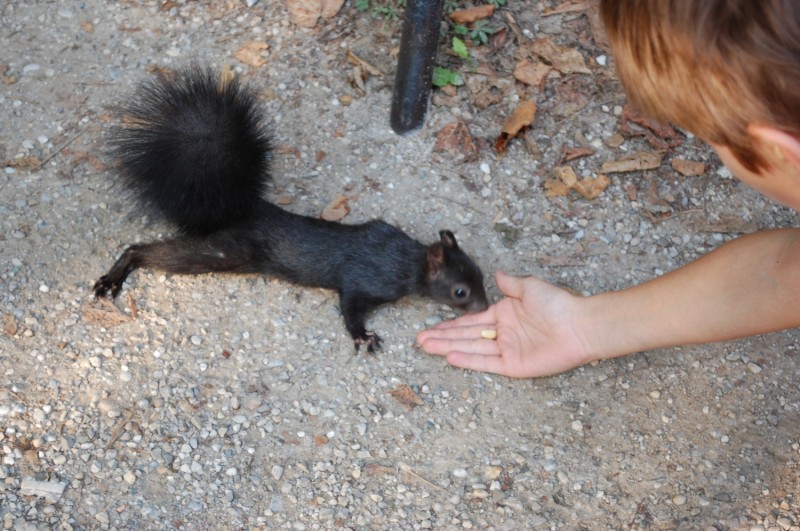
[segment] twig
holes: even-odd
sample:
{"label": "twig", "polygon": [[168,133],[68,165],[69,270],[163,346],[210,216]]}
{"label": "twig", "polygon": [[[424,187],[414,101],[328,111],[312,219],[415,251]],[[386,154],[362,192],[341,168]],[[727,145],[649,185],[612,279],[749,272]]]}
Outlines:
{"label": "twig", "polygon": [[72,137],[66,141],[53,152],[43,160],[40,164],[33,168],[32,172],[39,171],[43,166],[57,155],[67,147],[80,136],[85,133],[89,126],[87,125]]}
{"label": "twig", "polygon": [[128,412],[125,418],[118,422],[112,431],[111,436],[105,447],[106,450],[110,449],[113,445],[119,438],[122,434],[125,425],[131,420],[136,411],[132,410]]}

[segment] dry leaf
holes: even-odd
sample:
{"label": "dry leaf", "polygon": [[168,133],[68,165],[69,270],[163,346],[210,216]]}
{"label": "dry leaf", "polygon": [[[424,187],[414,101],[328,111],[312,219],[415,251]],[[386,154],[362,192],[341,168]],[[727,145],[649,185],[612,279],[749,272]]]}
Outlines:
{"label": "dry leaf", "polygon": [[17,332],[18,326],[14,317],[12,314],[5,314],[3,317],[3,329],[6,334],[10,336],[14,336]]}
{"label": "dry leaf", "polygon": [[591,200],[597,198],[607,187],[610,183],[610,179],[604,174],[600,174],[595,178],[587,177],[576,183],[574,188],[584,199]]}
{"label": "dry leaf", "polygon": [[585,0],[568,0],[553,8],[547,8],[542,12],[542,16],[550,16],[554,15],[581,12],[585,11],[587,8],[587,4]]}
{"label": "dry leaf", "polygon": [[399,387],[387,393],[391,395],[402,405],[409,409],[411,409],[416,406],[420,406],[424,404],[421,398],[407,385],[402,385]]}
{"label": "dry leaf", "polygon": [[562,166],[554,168],[552,176],[544,183],[547,197],[566,196],[575,185],[578,180],[577,176],[574,171],[570,166]]}
{"label": "dry leaf", "polygon": [[338,13],[346,0],[323,0],[322,3],[321,16],[326,19],[330,19]]}
{"label": "dry leaf", "polygon": [[644,116],[639,113],[632,105],[626,104],[623,108],[623,112],[620,119],[620,131],[627,136],[645,136],[649,143],[655,148],[659,150],[665,150],[676,147],[681,144],[682,138],[674,128],[667,124],[662,123]]}
{"label": "dry leaf", "polygon": [[465,83],[468,89],[468,94],[471,103],[481,110],[485,109],[492,105],[499,103],[513,88],[513,81],[506,78],[498,78],[495,73],[479,66],[474,73],[465,76]]}
{"label": "dry leaf", "polygon": [[604,141],[609,147],[616,148],[622,145],[625,141],[622,135],[616,133],[608,137]]}
{"label": "dry leaf", "polygon": [[699,216],[687,216],[684,220],[682,224],[694,232],[734,234],[742,234],[754,232],[758,230],[758,225],[753,221],[748,221],[738,216],[720,216],[719,221],[709,221],[706,213],[701,212]]}
{"label": "dry leaf", "polygon": [[292,23],[300,27],[311,28],[315,27],[319,18],[322,14],[323,8],[323,0],[286,0],[286,7]]}
{"label": "dry leaf", "polygon": [[591,72],[586,65],[584,58],[576,49],[558,46],[550,38],[541,38],[530,42],[528,47],[530,51],[552,65],[555,69],[564,74],[578,73],[585,74],[590,74]]}
{"label": "dry leaf", "polygon": [[338,198],[325,207],[321,215],[321,218],[328,221],[340,221],[349,214],[350,210],[348,199],[345,195],[340,195]]}
{"label": "dry leaf", "polygon": [[548,76],[554,71],[552,67],[540,61],[527,59],[525,58],[518,62],[514,71],[514,77],[519,81],[535,87],[541,88]]}
{"label": "dry leaf", "polygon": [[20,169],[30,169],[39,167],[41,163],[40,159],[30,156],[25,156],[5,161],[4,163],[6,166]]}
{"label": "dry leaf", "polygon": [[601,0],[589,0],[587,3],[587,9],[586,14],[588,19],[591,32],[596,45],[605,51],[610,53],[611,49],[606,30],[601,18],[599,6]]}
{"label": "dry leaf", "polygon": [[496,140],[495,145],[496,152],[500,154],[505,153],[508,142],[512,139],[522,134],[531,125],[535,118],[537,108],[535,102],[531,100],[522,100],[506,121],[504,125],[501,133]]}
{"label": "dry leaf", "polygon": [[119,310],[109,299],[101,298],[85,304],[82,306],[84,320],[88,323],[97,324],[106,327],[112,327],[130,321],[130,317]]}
{"label": "dry leaf", "polygon": [[560,166],[553,169],[553,176],[544,183],[547,197],[565,196],[569,194],[570,190],[574,190],[584,198],[590,200],[597,198],[606,188],[611,183],[606,175],[600,174],[595,178],[587,177],[579,181],[577,175],[571,166]]}
{"label": "dry leaf", "polygon": [[262,55],[262,53],[270,47],[267,43],[260,41],[250,41],[234,52],[234,57],[241,62],[250,66],[258,68],[266,64],[266,61]]}
{"label": "dry leaf", "polygon": [[478,159],[479,151],[474,139],[466,123],[462,119],[447,125],[438,132],[433,150],[438,153],[445,153],[457,163],[471,162]]}
{"label": "dry leaf", "polygon": [[374,477],[394,473],[394,469],[393,468],[373,463],[369,463],[364,466],[363,471],[363,476],[370,477]]}
{"label": "dry leaf", "polygon": [[450,19],[457,24],[467,24],[490,17],[494,13],[495,7],[493,4],[485,4],[479,6],[455,11],[449,15]]}
{"label": "dry leaf", "polygon": [[601,173],[619,173],[645,170],[658,168],[661,164],[663,154],[654,152],[639,152],[617,160],[604,163],[601,167]]}
{"label": "dry leaf", "polygon": [[593,155],[595,152],[592,148],[584,147],[573,148],[563,147],[562,152],[561,162],[568,162],[575,159]]}
{"label": "dry leaf", "polygon": [[83,31],[87,33],[93,33],[94,31],[94,26],[92,22],[90,21],[84,21],[80,23],[80,26]]}
{"label": "dry leaf", "polygon": [[382,71],[356,54],[350,50],[347,50],[346,55],[347,61],[351,64],[355,66],[360,66],[366,73],[370,75],[379,77],[385,75]]}
{"label": "dry leaf", "polygon": [[706,167],[704,163],[695,161],[691,161],[683,159],[673,159],[671,162],[672,168],[679,173],[684,176],[690,177],[703,175],[706,171]]}
{"label": "dry leaf", "polygon": [[317,446],[323,446],[327,444],[329,440],[327,436],[325,435],[315,435],[313,439],[314,445]]}

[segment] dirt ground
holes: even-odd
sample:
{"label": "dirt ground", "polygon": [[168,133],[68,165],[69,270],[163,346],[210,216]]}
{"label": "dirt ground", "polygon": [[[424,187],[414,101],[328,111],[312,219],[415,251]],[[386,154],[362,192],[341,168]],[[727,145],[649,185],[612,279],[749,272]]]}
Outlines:
{"label": "dirt ground", "polygon": [[[0,315],[0,522],[9,529],[800,529],[800,335],[797,330],[720,344],[655,351],[603,362],[548,379],[516,380],[453,369],[415,347],[415,333],[455,314],[431,302],[412,298],[376,311],[369,323],[386,341],[378,356],[355,355],[332,293],[254,277],[185,277],[137,270],[116,305],[124,312],[115,318],[93,307],[89,288],[127,245],[168,235],[171,230],[134,211],[103,154],[104,130],[112,120],[109,109],[154,69],[198,63],[233,71],[259,89],[279,140],[271,199],[282,198],[286,209],[314,216],[343,193],[349,200],[347,223],[381,217],[427,243],[448,227],[486,272],[490,296],[500,298],[490,274],[499,269],[521,275],[534,274],[587,294],[634,285],[686,263],[744,232],[798,224],[796,215],[737,183],[707,148],[689,135],[650,129],[630,117],[610,58],[581,6],[553,14],[560,1],[511,1],[488,20],[496,35],[464,63],[440,49],[440,63],[461,71],[466,85],[435,92],[425,128],[399,138],[389,127],[393,72],[399,40],[398,23],[360,12],[351,3],[312,30],[292,25],[282,2],[186,1],[4,1],[0,7]],[[586,72],[553,72],[537,86],[514,80],[514,72],[533,41],[544,38],[580,53]],[[609,185],[594,199],[553,189],[553,170],[569,165],[579,178],[597,178],[603,164],[635,153],[663,153],[654,170],[609,173]],[[492,148],[507,116],[525,99],[539,105],[531,130],[499,157]],[[460,121],[470,132],[466,142],[434,150],[441,130]],[[381,71],[358,88],[348,50]],[[422,404],[410,407],[389,392],[408,385]],[[700,163],[700,175],[682,175],[671,161]]]}

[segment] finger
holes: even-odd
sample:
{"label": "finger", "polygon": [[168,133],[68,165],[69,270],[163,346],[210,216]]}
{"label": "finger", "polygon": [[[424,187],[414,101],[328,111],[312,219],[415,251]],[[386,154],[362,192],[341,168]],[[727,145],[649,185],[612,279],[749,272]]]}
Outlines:
{"label": "finger", "polygon": [[507,296],[519,299],[521,298],[524,290],[524,286],[525,278],[509,275],[501,271],[497,271],[496,276],[496,282],[501,291]]}
{"label": "finger", "polygon": [[495,331],[495,323],[481,323],[476,325],[445,328],[440,329],[436,328],[420,332],[417,337],[420,343],[431,338],[452,340],[461,339],[479,339],[483,337],[482,332],[489,330]]}
{"label": "finger", "polygon": [[506,369],[504,361],[502,357],[498,355],[483,355],[466,352],[454,351],[446,354],[446,361],[451,365],[461,368],[475,371],[506,375]]}
{"label": "finger", "polygon": [[446,339],[433,337],[426,340],[420,344],[423,351],[429,354],[438,355],[442,356],[455,351],[484,356],[497,356],[500,352],[496,341],[487,339],[476,338],[456,339]]}
{"label": "finger", "polygon": [[496,302],[486,310],[482,312],[474,314],[466,314],[455,319],[442,322],[433,327],[433,329],[442,330],[451,328],[475,326],[480,325],[486,326],[488,325],[493,326],[496,321],[495,314],[496,306]]}

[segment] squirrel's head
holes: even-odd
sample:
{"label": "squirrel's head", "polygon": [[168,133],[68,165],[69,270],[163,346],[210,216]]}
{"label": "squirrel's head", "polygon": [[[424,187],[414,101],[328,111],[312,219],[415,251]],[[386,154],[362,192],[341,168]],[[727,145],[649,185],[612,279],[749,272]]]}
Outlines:
{"label": "squirrel's head", "polygon": [[428,295],[435,300],[469,313],[479,312],[488,308],[488,302],[483,281],[483,275],[480,269],[469,256],[460,249],[452,232],[448,230],[441,230],[440,235],[440,241],[427,246],[426,282]]}

